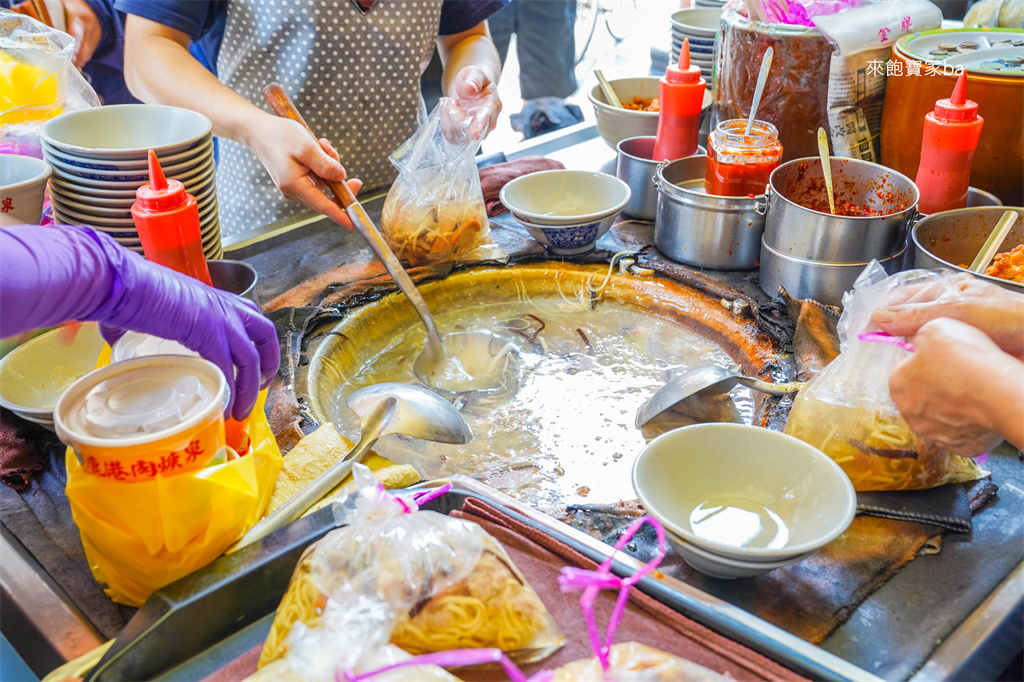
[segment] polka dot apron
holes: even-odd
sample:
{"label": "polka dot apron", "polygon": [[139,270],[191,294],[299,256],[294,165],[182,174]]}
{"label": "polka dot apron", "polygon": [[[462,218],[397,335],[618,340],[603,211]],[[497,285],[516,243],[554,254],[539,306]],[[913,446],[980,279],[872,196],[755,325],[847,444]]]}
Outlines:
{"label": "polka dot apron", "polygon": [[[426,115],[420,91],[420,73],[436,42],[442,0],[381,0],[365,15],[346,0],[231,0],[217,63],[219,77],[227,86],[264,110],[271,111],[260,93],[271,82],[280,82],[312,129],[333,143],[350,177],[359,177],[369,189],[392,183],[397,173],[386,157],[412,134]],[[222,234],[229,236],[303,212],[307,207],[284,198],[255,154],[242,144],[222,138],[217,173],[217,189]]]}

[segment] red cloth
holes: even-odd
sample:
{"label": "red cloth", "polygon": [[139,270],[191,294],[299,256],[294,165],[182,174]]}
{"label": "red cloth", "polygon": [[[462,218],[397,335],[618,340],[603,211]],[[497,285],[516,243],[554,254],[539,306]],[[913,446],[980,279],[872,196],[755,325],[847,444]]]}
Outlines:
{"label": "red cloth", "polygon": [[45,459],[45,448],[41,445],[55,439],[54,435],[42,427],[20,419],[3,408],[0,412],[0,480],[17,491],[24,489],[34,473],[42,470]]}
{"label": "red cloth", "polygon": [[499,199],[499,194],[504,185],[516,178],[533,172],[545,170],[564,169],[564,165],[557,161],[536,155],[524,157],[520,159],[483,168],[479,171],[481,186],[488,216],[494,216],[506,210]]}

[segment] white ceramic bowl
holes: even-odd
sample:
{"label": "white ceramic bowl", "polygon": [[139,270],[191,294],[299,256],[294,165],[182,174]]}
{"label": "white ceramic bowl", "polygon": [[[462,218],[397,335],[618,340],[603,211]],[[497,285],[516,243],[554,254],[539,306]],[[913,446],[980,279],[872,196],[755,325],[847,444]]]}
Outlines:
{"label": "white ceramic bowl", "polygon": [[[52,152],[44,149],[44,158],[59,172],[66,177],[83,179],[106,183],[113,182],[148,182],[150,178],[148,168],[137,168],[106,170],[92,169],[70,164],[62,160]],[[187,159],[175,164],[160,165],[166,177],[173,177],[187,174],[200,167],[212,166],[214,162],[212,148],[201,155]]]}
{"label": "white ceramic bowl", "polygon": [[124,104],[85,109],[63,114],[48,121],[41,128],[42,140],[51,146],[81,156],[100,159],[128,159],[144,157],[151,148],[160,156],[182,153],[206,143],[212,131],[212,123],[206,116],[190,110],[168,106],[136,104]]}
{"label": "white ceramic bowl", "polygon": [[9,154],[0,154],[0,205],[4,206],[0,214],[0,226],[24,224],[38,225],[41,219],[46,183],[52,172],[51,167],[44,161],[32,157]]}
{"label": "white ceramic bowl", "polygon": [[715,423],[684,427],[662,435],[647,445],[636,460],[632,475],[633,487],[645,509],[673,533],[713,555],[741,561],[794,561],[837,538],[855,517],[856,499],[852,484],[840,467],[820,450],[783,433],[747,425]]}
{"label": "white ceramic bowl", "polygon": [[26,418],[37,423],[52,424],[53,407],[64,390],[82,376],[94,370],[104,343],[96,323],[83,323],[72,336],[71,330],[61,329],[49,331],[17,347],[0,360],[0,404]]}
{"label": "white ceramic bowl", "polygon": [[[602,138],[613,148],[623,139],[640,136],[652,136],[656,134],[659,116],[658,112],[635,111],[616,107],[609,105],[599,84],[587,96],[594,108],[598,129]],[[631,101],[634,97],[646,98],[659,98],[659,77],[638,77],[611,80],[610,83],[621,102]]]}
{"label": "white ceramic bowl", "polygon": [[722,9],[709,9],[689,8],[676,11],[671,16],[671,23],[674,31],[686,36],[695,36],[705,38],[714,38],[719,26]]}
{"label": "white ceramic bowl", "polygon": [[[59,168],[55,167],[54,176],[66,183],[88,191],[95,190],[119,190],[123,192],[133,192],[140,186],[149,181],[148,172],[131,175],[119,176],[122,177],[134,177],[134,180],[121,180],[105,179],[101,176],[94,174],[88,174],[93,177],[85,177],[85,174],[77,175],[72,175]],[[203,183],[213,176],[214,170],[214,165],[212,158],[207,162],[195,168],[175,173],[164,173],[168,179],[175,179],[187,184],[194,184]]]}
{"label": "white ceramic bowl", "polygon": [[631,193],[627,184],[614,176],[599,172],[559,169],[532,173],[515,179],[505,185],[500,192],[500,199],[516,219],[539,241],[546,244],[553,253],[565,255],[585,252],[592,249],[596,240],[610,228],[613,221],[629,200]]}
{"label": "white ceramic bowl", "polygon": [[[87,156],[82,156],[48,144],[44,142],[42,146],[45,153],[55,156],[59,160],[65,163],[79,168],[106,171],[143,170],[148,169],[148,153],[137,158],[123,159],[99,159]],[[213,149],[212,139],[197,147],[180,153],[157,155],[162,166],[170,166],[203,156]]]}
{"label": "white ceramic bowl", "polygon": [[[594,108],[598,129],[602,139],[614,149],[621,140],[633,137],[656,135],[658,123],[659,112],[637,111],[615,107],[609,105],[599,85],[594,87],[587,96]],[[634,97],[649,98],[659,98],[659,77],[639,77],[612,80],[610,83],[621,101],[631,101]],[[710,92],[706,92],[702,104],[702,112],[706,112],[711,106],[713,99]],[[678,52],[674,59],[678,60]]]}
{"label": "white ceramic bowl", "polygon": [[767,561],[745,561],[729,558],[710,552],[667,531],[666,538],[669,544],[684,560],[688,564],[700,572],[713,577],[725,579],[731,579],[757,576],[791,564],[810,556],[813,552],[781,560]]}

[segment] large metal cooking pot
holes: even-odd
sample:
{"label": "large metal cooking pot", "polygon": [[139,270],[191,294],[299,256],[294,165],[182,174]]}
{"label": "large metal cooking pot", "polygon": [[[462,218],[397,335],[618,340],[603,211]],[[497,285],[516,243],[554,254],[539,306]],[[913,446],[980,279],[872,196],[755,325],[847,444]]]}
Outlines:
{"label": "large metal cooking pot", "polygon": [[[789,295],[798,299],[810,299],[829,305],[840,305],[844,293],[852,288],[856,279],[869,263],[836,263],[812,261],[792,257],[778,252],[763,242],[759,278],[761,289],[771,297],[778,296],[780,286],[784,287]],[[891,275],[901,270],[905,247],[887,259],[879,259],[880,264]]]}
{"label": "large metal cooking pot", "polygon": [[[908,258],[909,265],[920,268],[947,268],[962,272],[968,272],[962,265],[973,261],[999,219],[1006,210],[1017,211],[1018,219],[1004,241],[1000,252],[1010,251],[1016,246],[1024,244],[1024,207],[995,207],[962,208],[960,209],[932,214],[916,224],[911,235],[912,251]],[[982,274],[970,273],[978,277],[1013,291],[1024,293],[1024,284],[1016,283]]]}
{"label": "large metal cooking pot", "polygon": [[[764,236],[764,243],[779,253],[798,259],[835,263],[864,263],[874,259],[886,259],[904,248],[908,232],[916,214],[919,191],[910,178],[874,163],[848,158],[831,158],[831,166],[836,206],[848,203],[868,207],[883,215],[868,217],[830,215],[820,160],[816,156],[788,161],[775,169],[770,177],[768,193],[768,211]],[[813,210],[806,205],[812,205],[825,210]]]}
{"label": "large metal cooking pot", "polygon": [[655,177],[658,196],[654,241],[658,249],[673,260],[693,266],[715,269],[748,269],[758,266],[760,255],[760,242],[764,227],[764,198],[728,197],[709,195],[704,192],[704,179],[706,156],[695,156],[673,161],[658,167]]}

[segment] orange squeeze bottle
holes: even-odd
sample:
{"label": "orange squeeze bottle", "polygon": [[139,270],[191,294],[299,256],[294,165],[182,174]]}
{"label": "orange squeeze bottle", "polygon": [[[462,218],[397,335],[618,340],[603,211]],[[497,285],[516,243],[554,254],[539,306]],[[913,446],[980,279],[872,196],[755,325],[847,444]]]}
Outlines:
{"label": "orange squeeze bottle", "polygon": [[965,207],[973,159],[979,140],[984,121],[978,114],[978,104],[966,98],[966,72],[961,72],[950,98],[936,101],[934,110],[925,116],[920,163],[915,181],[920,191],[918,210],[925,214]]}
{"label": "orange squeeze bottle", "polygon": [[166,179],[155,153],[150,149],[148,158],[150,182],[138,188],[131,211],[135,225],[138,231],[146,259],[192,277],[212,286],[212,282],[203,250],[197,201],[194,196],[186,192],[183,184],[179,180]]}
{"label": "orange squeeze bottle", "polygon": [[673,160],[693,155],[697,152],[701,109],[706,90],[706,81],[702,78],[699,67],[690,63],[689,41],[684,39],[680,54],[678,65],[669,65],[665,75],[659,82],[659,119],[653,155],[653,161]]}

